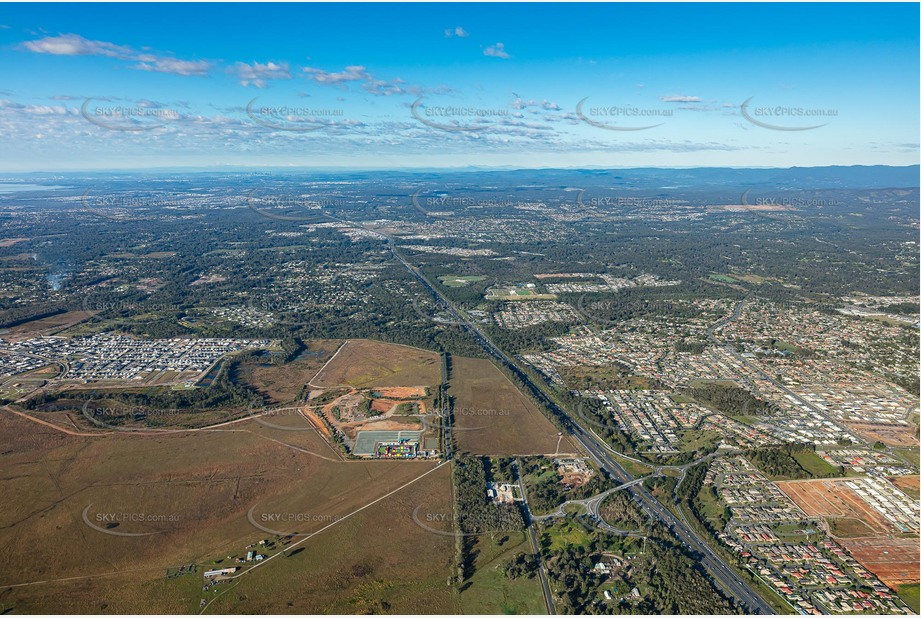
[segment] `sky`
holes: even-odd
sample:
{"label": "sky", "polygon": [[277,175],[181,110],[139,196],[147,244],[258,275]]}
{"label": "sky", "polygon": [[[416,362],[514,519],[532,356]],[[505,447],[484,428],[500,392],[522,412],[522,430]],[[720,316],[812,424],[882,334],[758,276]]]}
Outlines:
{"label": "sky", "polygon": [[0,172],[178,168],[286,167],[376,169],[451,167],[775,167],[841,165],[910,165],[919,163],[919,4],[690,4],[241,4],[0,4]]}

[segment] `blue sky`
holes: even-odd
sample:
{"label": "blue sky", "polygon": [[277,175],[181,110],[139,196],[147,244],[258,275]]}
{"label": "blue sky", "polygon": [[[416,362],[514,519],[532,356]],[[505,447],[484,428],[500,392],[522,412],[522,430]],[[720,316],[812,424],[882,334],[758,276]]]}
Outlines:
{"label": "blue sky", "polygon": [[386,168],[391,167],[593,167],[792,166],[868,164],[905,165],[919,163],[919,5],[913,4],[300,4],[110,4],[0,5],[0,171],[229,166]]}

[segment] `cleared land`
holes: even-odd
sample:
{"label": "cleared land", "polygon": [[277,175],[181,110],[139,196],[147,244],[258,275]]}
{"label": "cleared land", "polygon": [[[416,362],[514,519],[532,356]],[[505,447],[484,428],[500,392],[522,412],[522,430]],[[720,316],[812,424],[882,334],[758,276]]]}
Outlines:
{"label": "cleared land", "polygon": [[842,482],[826,480],[808,480],[806,481],[779,481],[776,485],[810,516],[855,519],[862,521],[876,534],[881,535],[898,532],[884,516],[864,501]]}
{"label": "cleared land", "polygon": [[889,479],[895,486],[911,497],[917,500],[921,494],[921,476],[915,475],[907,475],[905,476],[894,477]]}
{"label": "cleared land", "polygon": [[[411,432],[416,435],[425,428],[422,417],[432,413],[434,402],[433,394],[441,382],[441,357],[437,354],[416,348],[367,340],[350,340],[345,342],[309,383],[315,390],[310,391],[309,401],[315,404],[312,412],[323,417],[344,435],[345,443],[352,453],[368,456],[374,451],[374,436],[371,432],[386,431],[396,436],[398,432]],[[419,445],[427,449],[437,449],[437,436],[428,432]]]}
{"label": "cleared land", "polygon": [[878,440],[890,446],[900,447],[913,446],[919,445],[919,440],[915,437],[916,427],[909,425],[883,423],[845,423],[848,427],[856,432],[870,443],[874,442]]}
{"label": "cleared land", "polygon": [[[303,418],[289,417],[289,429],[272,429],[252,419],[220,430],[140,436],[123,432],[91,437],[66,434],[3,410],[0,414],[0,466],[4,499],[0,509],[0,591],[0,611],[22,613],[147,613],[152,606],[166,613],[197,613],[202,598],[210,599],[216,592],[203,593],[201,573],[166,579],[167,569],[183,565],[233,564],[246,546],[270,536],[252,524],[247,513],[284,534],[312,532],[395,489],[433,468],[434,462],[343,462]],[[253,611],[319,613],[333,606],[348,614],[364,607],[358,599],[364,593],[390,597],[392,611],[411,614],[428,605],[431,611],[451,611],[438,600],[447,579],[452,547],[442,548],[436,538],[413,544],[422,534],[412,523],[408,513],[421,492],[450,497],[450,479],[439,469],[405,495],[398,493],[368,510],[363,519],[335,526],[336,536],[317,535],[298,556],[276,559],[259,570],[277,593],[261,595],[258,607],[245,604],[246,595],[226,594],[226,612]],[[401,577],[439,583],[440,588],[407,585],[376,592],[384,572],[389,582]],[[299,513],[303,516],[293,521],[270,521],[272,513]],[[322,550],[314,555],[308,545],[320,541]],[[360,534],[361,529],[386,532],[379,535]],[[315,562],[308,571],[303,563],[310,555]],[[308,579],[317,590],[301,585]],[[392,504],[403,505],[390,514]]]}
{"label": "cleared land", "polygon": [[839,542],[853,555],[855,559],[872,572],[889,586],[895,586],[901,584],[917,584],[919,580],[919,562],[921,555],[917,538],[885,538],[871,537],[867,538],[839,539]]}
{"label": "cleared land", "polygon": [[486,280],[487,277],[483,276],[470,276],[448,275],[438,277],[439,281],[446,287],[464,287],[474,282],[478,282]]}
{"label": "cleared land", "polygon": [[364,387],[410,387],[422,385],[438,385],[441,381],[441,359],[437,353],[401,345],[383,343],[370,340],[349,340],[342,346],[329,363],[324,366],[311,381],[312,385],[322,388],[329,388],[341,386]]}
{"label": "cleared land", "polygon": [[68,311],[63,313],[27,322],[11,327],[4,336],[7,340],[14,341],[45,335],[49,335],[58,332],[81,322],[93,316],[95,312],[85,311]]}
{"label": "cleared land", "polygon": [[567,436],[559,436],[559,431],[523,393],[489,360],[453,356],[449,392],[453,399],[454,426],[458,449],[472,454],[494,456],[530,455],[578,452]]}

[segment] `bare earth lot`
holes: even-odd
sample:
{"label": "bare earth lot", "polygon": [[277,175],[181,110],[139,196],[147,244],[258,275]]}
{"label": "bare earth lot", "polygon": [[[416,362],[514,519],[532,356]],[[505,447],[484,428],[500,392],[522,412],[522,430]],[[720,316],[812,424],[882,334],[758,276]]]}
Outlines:
{"label": "bare earth lot", "polygon": [[779,488],[810,516],[857,519],[863,522],[876,534],[883,535],[896,531],[894,527],[877,511],[867,504],[841,481],[825,480],[810,480],[808,481],[784,481],[776,482]]}
{"label": "bare earth lot", "polygon": [[888,585],[917,583],[919,579],[919,541],[917,536],[907,537],[901,536],[885,518],[862,500],[840,481],[821,480],[777,482],[778,487],[809,515],[830,518],[832,523],[831,530],[837,541],[853,554],[854,558]]}
{"label": "bare earth lot", "polygon": [[840,539],[839,541],[857,560],[889,586],[911,583],[917,584],[919,580],[919,563],[921,555],[917,538],[886,538],[873,537],[869,538]]}

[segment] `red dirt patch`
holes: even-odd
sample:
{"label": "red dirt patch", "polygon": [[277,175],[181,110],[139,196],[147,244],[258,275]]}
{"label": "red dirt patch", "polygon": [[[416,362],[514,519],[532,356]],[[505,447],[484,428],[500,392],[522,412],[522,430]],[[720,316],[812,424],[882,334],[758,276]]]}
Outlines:
{"label": "red dirt patch", "polygon": [[882,581],[891,587],[900,584],[919,583],[919,563],[921,555],[917,538],[883,538],[871,537],[869,538],[841,539],[837,540],[866,568],[872,572]]}

